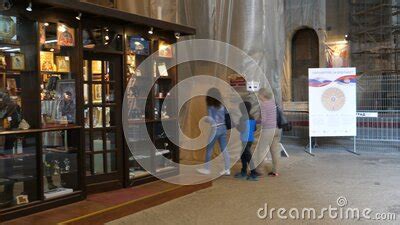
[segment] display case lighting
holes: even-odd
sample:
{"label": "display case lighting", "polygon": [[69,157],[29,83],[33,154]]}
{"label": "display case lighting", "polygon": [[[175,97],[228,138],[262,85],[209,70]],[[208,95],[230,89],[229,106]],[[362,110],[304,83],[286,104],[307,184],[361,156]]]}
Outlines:
{"label": "display case lighting", "polygon": [[154,32],[154,28],[152,27],[149,28],[151,29],[147,32],[150,34],[153,34]]}
{"label": "display case lighting", "polygon": [[79,13],[78,16],[74,17],[78,20],[81,20],[82,16],[82,13]]}
{"label": "display case lighting", "polygon": [[28,7],[27,5],[26,11],[32,12],[33,10],[32,6],[32,2],[29,2]]}

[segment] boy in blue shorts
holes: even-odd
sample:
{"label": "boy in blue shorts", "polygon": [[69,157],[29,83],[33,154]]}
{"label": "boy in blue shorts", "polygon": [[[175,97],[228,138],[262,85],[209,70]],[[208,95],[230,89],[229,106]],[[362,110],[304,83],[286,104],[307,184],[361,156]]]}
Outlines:
{"label": "boy in blue shorts", "polygon": [[[252,181],[258,181],[257,173],[253,164],[251,161],[251,147],[254,141],[254,133],[256,130],[256,120],[250,115],[251,107],[251,103],[245,102],[239,106],[242,113],[242,116],[239,121],[237,128],[240,132],[240,136],[242,143],[244,149],[241,156],[242,167],[241,171],[235,175],[235,178],[243,179],[247,178],[247,180]],[[250,173],[247,177],[247,167],[250,166]],[[248,117],[245,116],[247,113]]]}

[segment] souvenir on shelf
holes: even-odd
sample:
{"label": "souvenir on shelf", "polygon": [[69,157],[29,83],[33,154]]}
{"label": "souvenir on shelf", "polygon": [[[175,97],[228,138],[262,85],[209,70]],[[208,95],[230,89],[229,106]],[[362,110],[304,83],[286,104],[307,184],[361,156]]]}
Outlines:
{"label": "souvenir on shelf", "polygon": [[6,89],[10,92],[8,93],[12,96],[16,96],[17,95],[16,90],[17,92],[17,87],[16,80],[13,78],[7,78],[6,83],[7,83],[7,87]]}
{"label": "souvenir on shelf", "polygon": [[101,74],[102,72],[102,61],[94,60],[92,62],[92,74]]}
{"label": "souvenir on shelf", "polygon": [[93,103],[98,103],[102,102],[102,85],[100,84],[96,84],[94,85],[93,86]]}
{"label": "souvenir on shelf", "polygon": [[6,60],[6,56],[1,54],[0,55],[0,69],[6,69],[7,65]]}
{"label": "souvenir on shelf", "polygon": [[74,29],[69,27],[66,25],[62,23],[58,23],[57,28],[57,37],[58,45],[63,46],[74,46],[75,44],[75,39],[74,37],[75,33]]}
{"label": "souvenir on shelf", "polygon": [[127,57],[127,62],[128,72],[130,76],[137,75],[136,72],[136,68],[135,55],[133,54],[128,54]]}
{"label": "souvenir on shelf", "polygon": [[149,55],[150,52],[149,41],[148,41],[143,38],[139,36],[131,36],[129,40],[129,42],[130,50],[136,54],[141,55]]}
{"label": "souvenir on shelf", "polygon": [[5,41],[16,41],[16,17],[1,15],[0,16],[0,40]]}
{"label": "souvenir on shelf", "polygon": [[11,69],[14,70],[25,70],[25,58],[24,54],[18,53],[12,53],[11,56]]}
{"label": "souvenir on shelf", "polygon": [[40,40],[40,44],[45,44],[46,42],[46,27],[45,23],[39,23],[39,32]]}
{"label": "souvenir on shelf", "polygon": [[61,80],[57,82],[57,89],[56,87],[57,97],[58,97],[60,101],[58,110],[61,114],[62,122],[67,121],[67,123],[75,123],[76,101],[75,80]]}
{"label": "souvenir on shelf", "polygon": [[165,77],[169,76],[168,75],[168,72],[166,66],[166,64],[162,62],[163,63],[158,63],[158,69],[160,76]]}
{"label": "souvenir on shelf", "polygon": [[159,43],[158,49],[159,55],[160,57],[171,58],[173,57],[172,49],[172,45],[169,44],[164,41],[160,40]]}
{"label": "souvenir on shelf", "polygon": [[54,72],[55,71],[54,66],[54,54],[53,52],[45,51],[41,51],[40,54],[40,69],[41,71],[45,71]]}
{"label": "souvenir on shelf", "polygon": [[67,56],[56,56],[56,60],[57,72],[64,72],[69,73],[70,71],[70,58]]}

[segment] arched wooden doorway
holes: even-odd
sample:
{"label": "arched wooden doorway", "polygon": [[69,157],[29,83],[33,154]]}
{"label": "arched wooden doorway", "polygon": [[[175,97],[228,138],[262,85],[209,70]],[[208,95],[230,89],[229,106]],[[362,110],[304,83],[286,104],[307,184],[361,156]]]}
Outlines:
{"label": "arched wooden doorway", "polygon": [[308,68],[319,68],[319,41],[317,33],[312,29],[306,28],[297,31],[294,35],[292,41],[292,75],[291,79],[292,101],[295,102],[304,101],[308,101]]}

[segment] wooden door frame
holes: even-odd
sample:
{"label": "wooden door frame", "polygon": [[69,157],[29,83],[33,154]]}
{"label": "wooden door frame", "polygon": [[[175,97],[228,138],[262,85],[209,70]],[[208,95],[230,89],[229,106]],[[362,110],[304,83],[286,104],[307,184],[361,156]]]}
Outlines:
{"label": "wooden door frame", "polygon": [[[83,57],[83,61],[88,60],[97,60],[108,61],[111,63],[115,63],[114,70],[115,71],[114,78],[114,88],[115,94],[114,99],[116,112],[114,116],[116,120],[115,124],[116,138],[116,143],[117,149],[116,154],[117,162],[116,160],[117,171],[112,173],[108,173],[99,175],[85,176],[86,180],[87,194],[102,192],[122,188],[124,187],[124,175],[125,167],[123,162],[124,156],[124,144],[122,136],[123,133],[122,126],[121,116],[117,115],[122,113],[122,108],[123,96],[121,91],[123,88],[123,70],[122,70],[124,61],[122,54],[99,52],[87,50],[84,50]],[[85,131],[93,132],[95,128],[91,127],[89,128],[84,128]],[[87,106],[94,107],[90,100]],[[85,160],[87,155],[85,151]],[[102,80],[102,86],[104,83]],[[85,108],[83,106],[82,110]],[[86,138],[84,134],[84,139]],[[94,115],[90,115],[91,117]]]}

